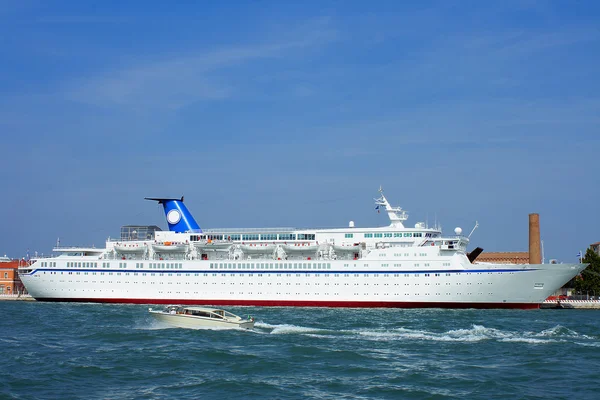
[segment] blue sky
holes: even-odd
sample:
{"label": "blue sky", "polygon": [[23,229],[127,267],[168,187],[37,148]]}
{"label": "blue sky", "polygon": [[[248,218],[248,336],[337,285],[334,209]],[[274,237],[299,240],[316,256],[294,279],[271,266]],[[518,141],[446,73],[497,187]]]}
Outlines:
{"label": "blue sky", "polygon": [[63,245],[102,245],[108,236],[118,237],[121,224],[155,224],[167,228],[161,209],[143,197],[183,196],[202,228],[279,226],[316,227],[346,226],[353,219],[358,227],[388,224],[384,214],[376,214],[372,200],[381,184],[391,202],[410,211],[409,225],[419,221],[440,222],[448,234],[458,225],[468,233],[477,219],[480,225],[470,241],[488,251],[526,251],[528,244],[528,213],[539,212],[546,259],[572,262],[578,252],[600,239],[599,177],[600,127],[600,3],[593,1],[460,1],[376,2],[324,1],[293,4],[279,1],[218,2],[125,2],[24,1],[0,3],[0,86],[1,200],[0,252],[16,258],[35,251],[48,254],[58,237]]}

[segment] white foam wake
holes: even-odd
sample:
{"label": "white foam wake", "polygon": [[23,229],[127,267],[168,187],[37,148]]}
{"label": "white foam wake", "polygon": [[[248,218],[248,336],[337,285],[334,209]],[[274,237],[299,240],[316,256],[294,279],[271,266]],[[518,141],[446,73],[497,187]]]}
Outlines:
{"label": "white foam wake", "polygon": [[363,328],[340,330],[336,330],[287,324],[271,324],[260,321],[255,324],[255,329],[262,333],[290,335],[305,335],[317,338],[333,338],[341,336],[348,338],[354,337],[359,340],[382,341],[388,341],[392,340],[405,341],[415,340],[424,341],[453,342],[474,342],[494,340],[500,342],[519,342],[537,344],[556,343],[575,340],[584,340],[587,346],[596,346],[597,339],[583,335],[559,325],[539,332],[525,331],[511,331],[487,327],[475,324],[468,328],[453,329],[446,331],[438,332],[426,330],[405,328]]}

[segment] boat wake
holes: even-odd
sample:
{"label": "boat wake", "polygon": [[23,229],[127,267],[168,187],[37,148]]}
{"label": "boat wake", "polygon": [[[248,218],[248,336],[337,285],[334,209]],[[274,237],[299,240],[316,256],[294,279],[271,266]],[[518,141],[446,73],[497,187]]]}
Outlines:
{"label": "boat wake", "polygon": [[375,329],[363,328],[338,330],[289,324],[271,324],[258,321],[252,332],[275,335],[301,335],[326,339],[333,339],[341,337],[353,337],[359,340],[376,341],[422,341],[445,342],[479,342],[486,341],[509,342],[520,342],[534,344],[545,344],[565,342],[571,342],[585,346],[600,347],[600,338],[593,337],[577,333],[577,332],[559,325],[538,332],[532,331],[510,331],[487,327],[475,324],[468,328],[450,330],[439,332],[424,330],[404,328],[396,328],[392,329],[380,328]]}

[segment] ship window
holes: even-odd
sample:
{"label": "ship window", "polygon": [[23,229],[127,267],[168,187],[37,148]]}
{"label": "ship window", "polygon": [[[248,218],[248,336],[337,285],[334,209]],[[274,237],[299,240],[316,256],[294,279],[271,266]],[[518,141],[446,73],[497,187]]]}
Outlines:
{"label": "ship window", "polygon": [[373,234],[371,233],[365,233],[364,236],[364,238],[372,238],[373,236]]}
{"label": "ship window", "polygon": [[345,236],[345,238],[353,238],[353,234],[351,233],[346,233]]}
{"label": "ship window", "polygon": [[375,233],[374,236],[376,238],[380,238],[382,237],[382,233]]}
{"label": "ship window", "polygon": [[392,233],[386,233],[385,232],[384,237],[392,237]]}
{"label": "ship window", "polygon": [[394,237],[402,237],[402,233],[394,233]]}

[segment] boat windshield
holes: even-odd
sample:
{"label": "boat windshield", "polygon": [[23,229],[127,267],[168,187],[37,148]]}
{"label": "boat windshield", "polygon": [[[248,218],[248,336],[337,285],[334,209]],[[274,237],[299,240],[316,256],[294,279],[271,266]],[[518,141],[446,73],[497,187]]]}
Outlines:
{"label": "boat windshield", "polygon": [[201,310],[195,310],[185,309],[185,314],[202,317],[208,318],[223,319],[224,317],[221,310],[221,314],[218,314],[218,311],[214,312],[207,311]]}

